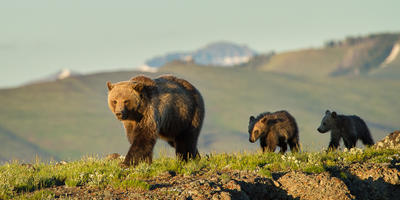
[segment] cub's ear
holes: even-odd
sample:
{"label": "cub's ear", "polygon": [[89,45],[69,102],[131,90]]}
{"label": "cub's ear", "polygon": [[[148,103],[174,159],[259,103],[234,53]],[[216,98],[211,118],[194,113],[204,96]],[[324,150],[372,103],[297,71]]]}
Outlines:
{"label": "cub's ear", "polygon": [[108,82],[106,83],[109,91],[111,91],[114,86],[110,81],[106,81]]}
{"label": "cub's ear", "polygon": [[267,121],[267,118],[265,117],[261,119],[261,122],[264,123]]}
{"label": "cub's ear", "polygon": [[325,113],[328,114],[331,112],[328,110],[327,109]]}
{"label": "cub's ear", "polygon": [[254,116],[250,116],[249,120],[250,122],[255,120]]}
{"label": "cub's ear", "polygon": [[332,118],[336,118],[337,117],[337,113],[336,112],[332,112],[332,115],[331,113]]}

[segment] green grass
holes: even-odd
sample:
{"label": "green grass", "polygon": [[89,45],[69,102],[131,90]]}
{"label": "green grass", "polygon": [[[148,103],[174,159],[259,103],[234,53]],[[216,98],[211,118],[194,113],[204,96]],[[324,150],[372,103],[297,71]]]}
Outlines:
{"label": "green grass", "polygon": [[[38,161],[32,165],[22,165],[18,162],[8,163],[0,166],[0,199],[10,199],[26,197],[33,198],[47,198],[53,195],[51,191],[45,189],[55,186],[64,185],[71,187],[80,186],[90,186],[102,188],[109,186],[115,188],[148,190],[150,186],[146,180],[157,176],[163,173],[172,171],[179,175],[193,175],[198,173],[226,172],[231,170],[250,171],[258,172],[261,176],[271,177],[273,173],[277,172],[296,171],[301,171],[309,173],[321,173],[331,167],[347,165],[355,162],[362,163],[385,163],[389,162],[394,158],[399,159],[398,150],[352,149],[351,151],[319,152],[313,152],[289,153],[284,155],[275,153],[245,153],[219,154],[203,155],[201,159],[192,160],[188,162],[184,162],[168,157],[162,157],[155,159],[151,165],[143,163],[135,167],[124,169],[119,166],[120,160],[109,161],[97,158],[87,157],[80,160],[61,165],[54,163],[46,163]],[[221,173],[221,181],[229,181],[229,177],[226,173]]]}

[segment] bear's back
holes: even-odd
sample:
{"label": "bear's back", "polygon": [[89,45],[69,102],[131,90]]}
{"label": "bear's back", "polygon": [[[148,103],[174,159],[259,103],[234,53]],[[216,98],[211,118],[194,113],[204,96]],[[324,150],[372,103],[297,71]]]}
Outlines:
{"label": "bear's back", "polygon": [[276,118],[282,119],[284,120],[276,124],[278,129],[285,129],[289,135],[286,137],[298,137],[298,129],[297,124],[294,118],[290,113],[285,110],[281,110],[283,111],[278,111],[272,114]]}
{"label": "bear's back", "polygon": [[[204,105],[203,100],[199,92],[190,83],[185,80],[177,78],[176,77],[167,75],[154,79],[156,83],[157,87],[156,96],[158,97],[153,99],[153,105],[159,115],[161,121],[160,121],[163,132],[169,132],[181,126],[184,126],[184,124],[197,126],[201,126],[204,116]],[[186,128],[185,126],[180,128]]]}
{"label": "bear's back", "polygon": [[368,128],[365,122],[359,116],[355,115],[341,115],[343,116],[345,120],[342,120],[342,122],[341,126],[348,130],[353,130],[357,132],[363,132],[368,131]]}

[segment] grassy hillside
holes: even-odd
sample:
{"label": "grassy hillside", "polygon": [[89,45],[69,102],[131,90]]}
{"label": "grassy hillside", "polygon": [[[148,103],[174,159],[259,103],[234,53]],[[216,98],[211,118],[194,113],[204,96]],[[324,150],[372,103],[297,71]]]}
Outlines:
{"label": "grassy hillside", "polygon": [[333,47],[335,48],[321,49],[307,49],[288,52],[277,54],[271,58],[269,62],[264,63],[259,69],[265,71],[270,71],[302,75],[325,76],[329,75],[333,71],[337,69],[340,64],[343,57],[346,51],[346,47]]}
{"label": "grassy hillside", "polygon": [[[343,77],[329,78],[314,77],[314,78],[270,72],[262,72],[236,68],[232,69],[208,67],[179,63],[174,63],[164,67],[160,73],[147,75],[154,77],[166,73],[171,73],[189,80],[200,90],[204,97],[206,108],[206,118],[199,142],[200,152],[236,152],[242,150],[252,151],[259,148],[259,144],[249,144],[247,130],[249,116],[265,111],[288,110],[296,119],[300,129],[300,141],[305,149],[320,149],[328,144],[329,134],[322,135],[316,131],[325,110],[332,109],[344,114],[357,114],[366,120],[376,141],[390,132],[398,128],[400,105],[398,100],[400,96],[400,81],[395,79],[384,80],[370,77],[347,78]],[[46,159],[77,159],[83,155],[98,154],[106,154],[116,152],[125,154],[129,146],[121,123],[115,119],[107,107],[106,98],[107,94],[105,82],[109,80],[114,82],[128,79],[140,73],[132,70],[122,72],[102,73],[70,78],[54,82],[31,85],[12,89],[0,90],[0,134],[3,138],[0,142],[0,158],[4,160],[15,158],[26,159],[34,152]],[[171,152],[171,148],[162,146],[166,143],[159,142],[156,152],[161,149]],[[6,130],[12,133],[16,137],[6,137]],[[15,142],[15,138],[22,138],[25,142]]]}
{"label": "grassy hillside", "polygon": [[[388,34],[375,34],[359,37],[349,37],[343,40],[337,41],[330,41],[325,47],[310,49],[306,49],[287,52],[277,54],[266,60],[262,64],[258,64],[258,69],[264,71],[271,71],[291,74],[311,76],[331,76],[354,75],[365,75],[377,70],[390,53],[395,43],[400,40],[400,34],[386,33]],[[259,57],[255,57],[253,62],[259,61]],[[248,68],[254,68],[254,65],[250,63]]]}
{"label": "grassy hillside", "polygon": [[57,159],[57,156],[53,155],[52,155],[48,152],[43,150],[42,148],[37,145],[33,143],[28,142],[27,140],[18,136],[11,132],[0,127],[0,138],[2,149],[3,150],[0,154],[0,161],[3,160],[15,159],[30,160],[34,159],[37,157],[42,157],[47,158],[52,157],[56,159]]}

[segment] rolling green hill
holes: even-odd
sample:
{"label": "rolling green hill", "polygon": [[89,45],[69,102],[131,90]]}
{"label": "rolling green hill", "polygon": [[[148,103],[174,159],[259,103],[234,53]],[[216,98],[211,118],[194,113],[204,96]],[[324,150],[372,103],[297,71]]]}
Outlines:
{"label": "rolling green hill", "polygon": [[[257,69],[264,71],[272,71],[298,75],[313,76],[332,76],[355,75],[365,75],[375,71],[379,71],[380,66],[389,55],[393,49],[394,45],[400,41],[400,34],[396,33],[386,33],[384,34],[373,34],[362,37],[349,37],[344,40],[334,41],[329,41],[324,47],[318,48],[306,49],[287,52],[276,54],[266,61],[258,65]],[[249,68],[254,68],[254,65],[249,65]],[[260,58],[254,57],[255,61]]]}
{"label": "rolling green hill", "polygon": [[[265,111],[288,110],[297,120],[300,130],[301,143],[306,150],[319,149],[327,145],[330,136],[320,134],[316,131],[325,109],[334,109],[341,113],[359,115],[367,121],[376,141],[391,131],[398,128],[400,105],[398,100],[400,96],[400,81],[391,79],[385,80],[368,77],[347,78],[343,77],[313,78],[273,72],[263,72],[239,68],[220,68],[199,66],[174,62],[162,68],[158,74],[146,74],[153,77],[166,73],[170,73],[188,80],[196,86],[203,95],[206,107],[206,116],[198,147],[203,152],[233,152],[242,150],[253,151],[259,148],[259,144],[252,144],[248,142],[247,129],[249,116]],[[129,145],[125,137],[123,128],[108,109],[106,101],[107,92],[105,84],[109,79],[114,82],[128,79],[143,72],[129,71],[102,73],[69,78],[57,81],[26,86],[12,89],[0,90],[0,134],[2,138],[0,146],[0,159],[5,160],[15,158],[28,160],[29,154],[36,153],[44,159],[76,159],[89,154],[127,153]],[[163,150],[172,151],[163,141],[158,143],[156,152]],[[6,130],[11,130],[15,137],[4,137]],[[23,138],[25,142],[16,143],[13,138]],[[35,146],[29,147],[28,143]]]}

